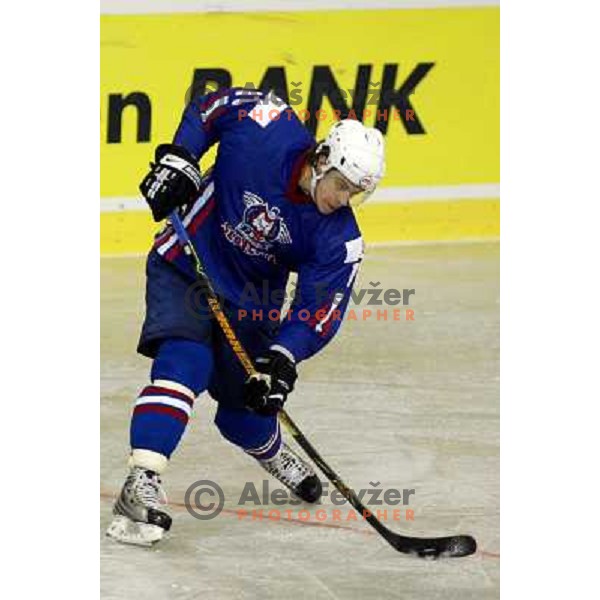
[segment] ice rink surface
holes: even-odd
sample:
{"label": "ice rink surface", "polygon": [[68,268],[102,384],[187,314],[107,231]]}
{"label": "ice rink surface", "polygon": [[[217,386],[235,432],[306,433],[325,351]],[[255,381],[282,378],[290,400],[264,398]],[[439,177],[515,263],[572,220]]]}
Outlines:
{"label": "ice rink surface", "polygon": [[[298,384],[286,408],[329,464],[355,489],[372,487],[369,482],[380,482],[380,488],[415,488],[409,507],[415,511],[414,522],[386,522],[391,529],[413,535],[473,534],[480,548],[474,557],[428,562],[398,554],[364,522],[300,521],[239,520],[235,512],[244,483],[255,481],[258,489],[266,474],[248,457],[222,439],[212,421],[216,406],[206,394],[199,398],[183,442],[163,478],[174,520],[169,538],[150,549],[122,546],[103,535],[111,519],[111,503],[126,474],[129,417],[134,398],[147,381],[150,362],[134,352],[143,315],[144,264],[143,258],[106,258],[101,261],[101,583],[102,599],[231,599],[396,598],[422,600],[499,598],[499,245],[494,243],[368,248],[357,285],[371,289],[373,282],[384,288],[415,289],[409,305],[415,312],[415,321],[393,321],[390,306],[388,320],[346,321],[337,337],[321,354],[300,366]],[[213,520],[199,521],[188,514],[183,503],[186,488],[199,479],[215,480],[225,491],[225,510]],[[300,510],[298,506],[265,506],[269,508]],[[320,509],[335,509],[327,498]],[[354,310],[384,308],[364,304]],[[344,504],[343,516],[351,509]]]}

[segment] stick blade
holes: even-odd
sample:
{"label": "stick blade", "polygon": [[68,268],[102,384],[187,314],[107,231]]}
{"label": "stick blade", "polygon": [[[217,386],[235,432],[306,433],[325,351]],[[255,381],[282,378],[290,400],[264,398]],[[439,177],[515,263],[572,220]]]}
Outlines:
{"label": "stick blade", "polygon": [[394,548],[400,552],[417,556],[423,558],[431,559],[444,558],[452,558],[468,556],[474,554],[477,549],[477,545],[476,541],[472,536],[466,535],[462,535],[434,538],[415,538],[393,534],[386,539]]}

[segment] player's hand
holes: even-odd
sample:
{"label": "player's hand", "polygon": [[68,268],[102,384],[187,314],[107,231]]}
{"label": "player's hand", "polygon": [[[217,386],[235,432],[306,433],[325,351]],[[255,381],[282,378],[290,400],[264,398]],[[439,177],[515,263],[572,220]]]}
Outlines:
{"label": "player's hand", "polygon": [[194,201],[199,194],[202,179],[201,174],[196,162],[189,152],[183,147],[171,144],[161,144],[156,148],[155,157],[155,162],[150,164],[151,169],[140,185],[140,190],[151,208],[154,220],[158,222],[166,217],[176,208]]}
{"label": "player's hand", "polygon": [[274,350],[270,350],[254,362],[259,375],[250,377],[245,384],[245,405],[255,412],[264,416],[276,415],[283,406],[288,396],[293,390],[297,375],[295,363],[282,353]]}

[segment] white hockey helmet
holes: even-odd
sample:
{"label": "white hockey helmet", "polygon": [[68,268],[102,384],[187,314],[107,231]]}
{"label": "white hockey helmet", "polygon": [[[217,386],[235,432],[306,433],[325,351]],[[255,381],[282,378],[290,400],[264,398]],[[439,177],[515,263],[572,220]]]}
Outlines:
{"label": "white hockey helmet", "polygon": [[340,121],[331,127],[325,140],[319,144],[316,150],[316,154],[326,156],[327,161],[318,175],[313,165],[311,181],[311,194],[314,199],[317,182],[329,171],[334,168],[347,178],[351,183],[361,189],[361,193],[352,199],[352,204],[356,205],[365,201],[374,191],[385,172],[384,140],[380,131],[374,128],[366,127],[359,121],[352,119],[346,119]]}

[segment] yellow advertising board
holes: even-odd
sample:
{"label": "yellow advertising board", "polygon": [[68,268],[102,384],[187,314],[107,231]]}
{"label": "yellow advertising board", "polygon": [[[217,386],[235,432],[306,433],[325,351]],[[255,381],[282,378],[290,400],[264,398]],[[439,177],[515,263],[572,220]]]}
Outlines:
{"label": "yellow advertising board", "polygon": [[[151,15],[105,15],[101,17],[101,175],[102,247],[103,253],[138,252],[147,249],[154,226],[146,213],[114,209],[116,200],[139,197],[137,186],[146,171],[156,144],[171,140],[193,84],[196,90],[227,84],[274,88],[304,120],[318,138],[323,137],[339,108],[351,110],[369,126],[377,120],[386,137],[387,172],[383,185],[388,189],[384,199],[360,211],[359,219],[367,242],[410,239],[455,239],[499,236],[498,198],[478,198],[471,191],[481,185],[499,184],[499,9],[495,7],[274,13],[226,13]],[[458,189],[449,197],[440,196],[429,202],[402,201],[404,188]],[[461,185],[469,192],[461,198]]]}

